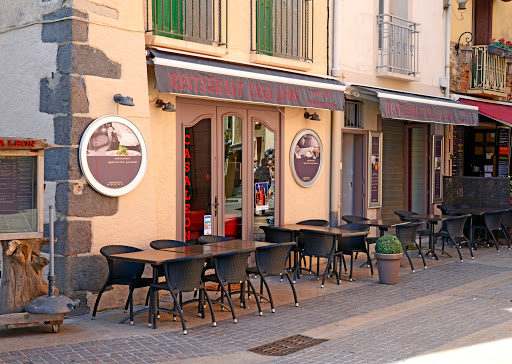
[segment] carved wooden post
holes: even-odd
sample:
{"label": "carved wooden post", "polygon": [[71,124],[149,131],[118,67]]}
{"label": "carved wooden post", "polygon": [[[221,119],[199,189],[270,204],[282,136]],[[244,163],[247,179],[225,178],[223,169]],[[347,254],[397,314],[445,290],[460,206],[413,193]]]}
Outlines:
{"label": "carved wooden post", "polygon": [[0,287],[0,314],[4,314],[22,312],[25,306],[36,297],[48,294],[48,283],[42,280],[42,272],[44,267],[49,264],[49,261],[41,255],[40,250],[43,246],[49,244],[49,238],[33,238],[35,239],[11,240],[1,240],[3,260],[2,269],[2,277]]}

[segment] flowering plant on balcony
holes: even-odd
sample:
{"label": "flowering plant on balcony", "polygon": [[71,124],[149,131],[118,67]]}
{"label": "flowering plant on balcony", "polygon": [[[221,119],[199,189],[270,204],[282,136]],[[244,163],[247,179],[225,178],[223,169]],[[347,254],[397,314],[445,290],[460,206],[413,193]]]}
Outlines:
{"label": "flowering plant on balcony", "polygon": [[493,39],[491,39],[490,45],[493,46],[499,47],[507,50],[512,51],[512,43],[511,41],[507,41],[503,38],[501,38],[498,40],[497,41],[494,37]]}

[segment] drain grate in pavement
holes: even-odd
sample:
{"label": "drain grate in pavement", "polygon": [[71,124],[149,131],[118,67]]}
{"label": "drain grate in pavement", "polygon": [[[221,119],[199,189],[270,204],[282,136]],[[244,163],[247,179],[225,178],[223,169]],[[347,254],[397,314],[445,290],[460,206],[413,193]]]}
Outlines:
{"label": "drain grate in pavement", "polygon": [[325,339],[316,339],[306,336],[297,334],[283,339],[281,339],[271,343],[262,345],[258,347],[247,350],[262,355],[273,356],[283,356],[288,355],[307,348],[315,346],[329,340]]}

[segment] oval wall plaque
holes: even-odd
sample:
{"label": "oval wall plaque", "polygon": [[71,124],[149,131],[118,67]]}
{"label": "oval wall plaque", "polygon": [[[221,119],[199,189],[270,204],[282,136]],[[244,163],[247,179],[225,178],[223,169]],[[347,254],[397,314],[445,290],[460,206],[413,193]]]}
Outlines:
{"label": "oval wall plaque", "polygon": [[313,186],[319,177],[323,166],[323,145],[317,133],[310,129],[306,129],[299,132],[295,137],[292,143],[290,151],[290,164],[295,181],[300,185],[304,187],[309,187]]}
{"label": "oval wall plaque", "polygon": [[107,115],[94,120],[85,131],[81,139],[79,150],[80,167],[89,184],[97,191],[105,195],[114,197],[123,195],[133,190],[143,178],[147,163],[147,152],[145,142],[140,132],[132,122],[120,116],[112,115]]}

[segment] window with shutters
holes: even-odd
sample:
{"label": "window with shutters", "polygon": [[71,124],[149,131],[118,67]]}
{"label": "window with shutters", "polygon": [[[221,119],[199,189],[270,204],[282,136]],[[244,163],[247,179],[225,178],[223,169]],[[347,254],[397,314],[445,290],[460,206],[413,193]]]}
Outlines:
{"label": "window with shutters", "polygon": [[345,105],[345,121],[344,123],[345,127],[360,128],[364,128],[363,104],[363,103],[356,101],[346,100]]}

